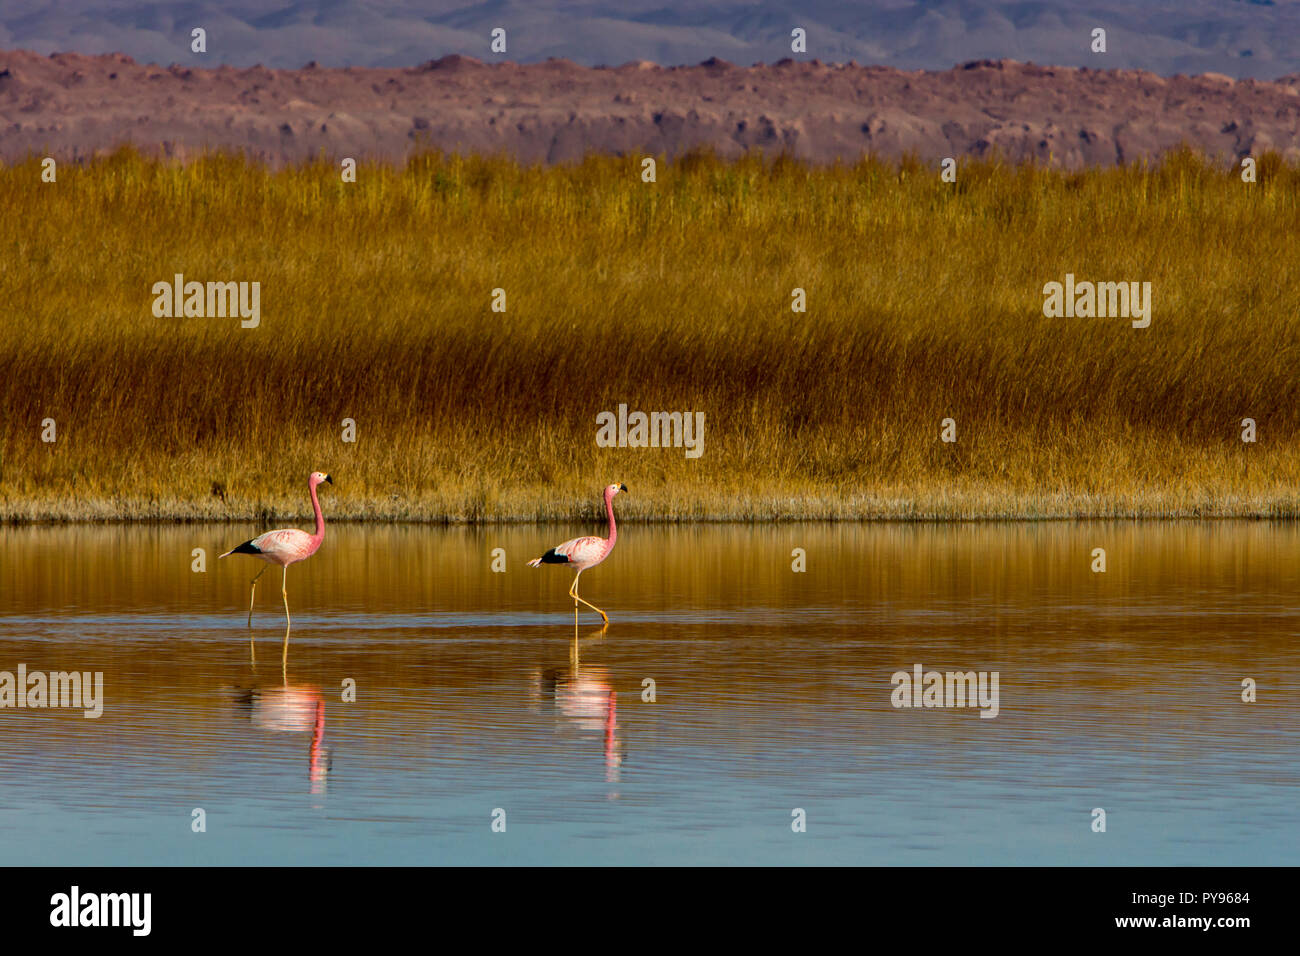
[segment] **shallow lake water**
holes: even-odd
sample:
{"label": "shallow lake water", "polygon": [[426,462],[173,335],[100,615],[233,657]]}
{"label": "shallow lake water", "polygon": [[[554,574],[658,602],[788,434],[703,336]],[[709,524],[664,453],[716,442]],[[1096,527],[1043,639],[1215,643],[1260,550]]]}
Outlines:
{"label": "shallow lake water", "polygon": [[[249,582],[260,561],[215,556],[262,529],[224,525],[0,528],[0,672],[102,672],[102,716],[88,719],[82,707],[0,707],[0,862],[7,864],[585,863],[932,864],[1295,864],[1299,837],[1300,532],[1292,523],[1122,523],[623,526],[612,557],[582,577],[581,594],[611,614],[608,630],[587,610],[575,625],[566,570],[523,564],[560,540],[599,528],[523,526],[472,528],[332,524],[320,553],[288,571],[291,629],[285,662],[279,568],[269,567],[259,582],[252,637],[246,623]],[[997,672],[997,716],[983,719],[979,707],[893,707],[894,673]],[[1106,572],[1093,572],[1093,548],[1105,548]],[[192,570],[194,548],[205,550],[206,571]],[[805,552],[806,572],[792,571],[794,549]],[[1094,808],[1105,809],[1105,832],[1094,832]],[[1258,699],[1241,700],[1248,677]],[[507,570],[491,570],[499,547]]]}

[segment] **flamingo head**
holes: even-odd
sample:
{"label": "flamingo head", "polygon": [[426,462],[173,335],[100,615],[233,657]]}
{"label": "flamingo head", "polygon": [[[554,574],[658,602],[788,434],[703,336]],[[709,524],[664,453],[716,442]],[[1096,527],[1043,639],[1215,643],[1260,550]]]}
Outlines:
{"label": "flamingo head", "polygon": [[309,478],[309,484],[313,489],[322,483],[333,483],[331,477],[324,473],[318,471],[312,473]]}
{"label": "flamingo head", "polygon": [[615,482],[605,488],[605,496],[607,500],[612,500],[614,496],[621,492],[627,492],[627,488],[625,484]]}

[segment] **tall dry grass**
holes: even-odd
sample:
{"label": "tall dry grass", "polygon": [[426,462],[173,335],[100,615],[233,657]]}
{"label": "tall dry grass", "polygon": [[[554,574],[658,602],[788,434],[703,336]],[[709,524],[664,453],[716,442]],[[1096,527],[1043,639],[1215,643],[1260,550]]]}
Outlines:
{"label": "tall dry grass", "polygon": [[[524,168],[503,159],[420,157],[401,169],[364,165],[353,185],[324,163],[278,172],[226,155],[171,166],[125,151],[41,182],[37,160],[0,170],[0,518],[241,518],[304,513],[306,473],[317,467],[335,475],[326,510],[335,517],[484,520],[593,515],[602,484],[626,481],[629,518],[928,517],[1296,513],[1300,458],[1300,250],[1300,171],[1266,156],[1253,186],[1184,152],[1155,167],[1071,172],[965,163],[954,186],[915,162],[812,168],[784,160],[726,163],[701,155],[659,165],[657,184],[642,183],[638,159],[594,158],[574,167]],[[1134,330],[1125,319],[1045,319],[1042,286],[1071,272],[1085,279],[1151,281],[1155,301],[1151,328]],[[703,457],[689,461],[680,449],[597,449],[595,415],[624,401],[634,410],[701,410],[708,416]],[[262,326],[246,331],[235,319],[153,317],[151,286],[180,272],[188,279],[260,281]],[[942,418],[957,420],[958,443],[938,441]],[[1240,441],[1242,418],[1258,421],[1259,443]],[[792,288],[807,289],[808,313],[790,311]],[[56,420],[58,442],[40,442],[42,419]],[[342,419],[356,420],[358,442],[342,443]],[[489,310],[496,287],[506,289],[507,313]]]}

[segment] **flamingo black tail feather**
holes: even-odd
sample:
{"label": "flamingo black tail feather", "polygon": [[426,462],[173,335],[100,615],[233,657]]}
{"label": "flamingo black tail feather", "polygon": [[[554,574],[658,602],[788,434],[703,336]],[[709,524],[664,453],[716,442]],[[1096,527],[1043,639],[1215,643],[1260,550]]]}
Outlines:
{"label": "flamingo black tail feather", "polygon": [[220,559],[232,554],[262,554],[261,550],[253,543],[252,539],[239,545],[235,548],[223,554],[219,555]]}
{"label": "flamingo black tail feather", "polygon": [[553,547],[539,558],[533,559],[528,562],[528,565],[532,567],[538,567],[543,564],[558,564],[569,563],[570,559],[567,555],[558,553]]}

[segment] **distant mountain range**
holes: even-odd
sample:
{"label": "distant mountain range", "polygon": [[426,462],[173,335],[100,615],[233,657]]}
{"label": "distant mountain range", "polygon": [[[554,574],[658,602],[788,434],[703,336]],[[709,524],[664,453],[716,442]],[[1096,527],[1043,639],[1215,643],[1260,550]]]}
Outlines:
{"label": "distant mountain range", "polygon": [[[142,63],[213,67],[221,65],[296,68],[313,61],[323,66],[406,67],[450,54],[528,63],[561,56],[585,65],[614,65],[641,59],[665,65],[694,64],[715,56],[743,65],[786,58],[938,70],[976,59],[1011,59],[1049,65],[1150,71],[1164,76],[1210,72],[1265,80],[1300,72],[1300,0],[1099,0],[1095,3],[1057,0],[884,0],[869,3],[823,0],[795,3],[730,0],[495,0],[477,3],[454,0],[242,0],[170,3],[145,0],[6,0],[0,6],[0,49],[92,54],[123,53]],[[507,53],[494,56],[489,46],[492,29],[506,29]],[[207,53],[191,53],[190,31],[199,26],[207,32]],[[1107,53],[1090,52],[1092,29],[1106,29]],[[806,31],[807,53],[791,54],[791,30]]]}

